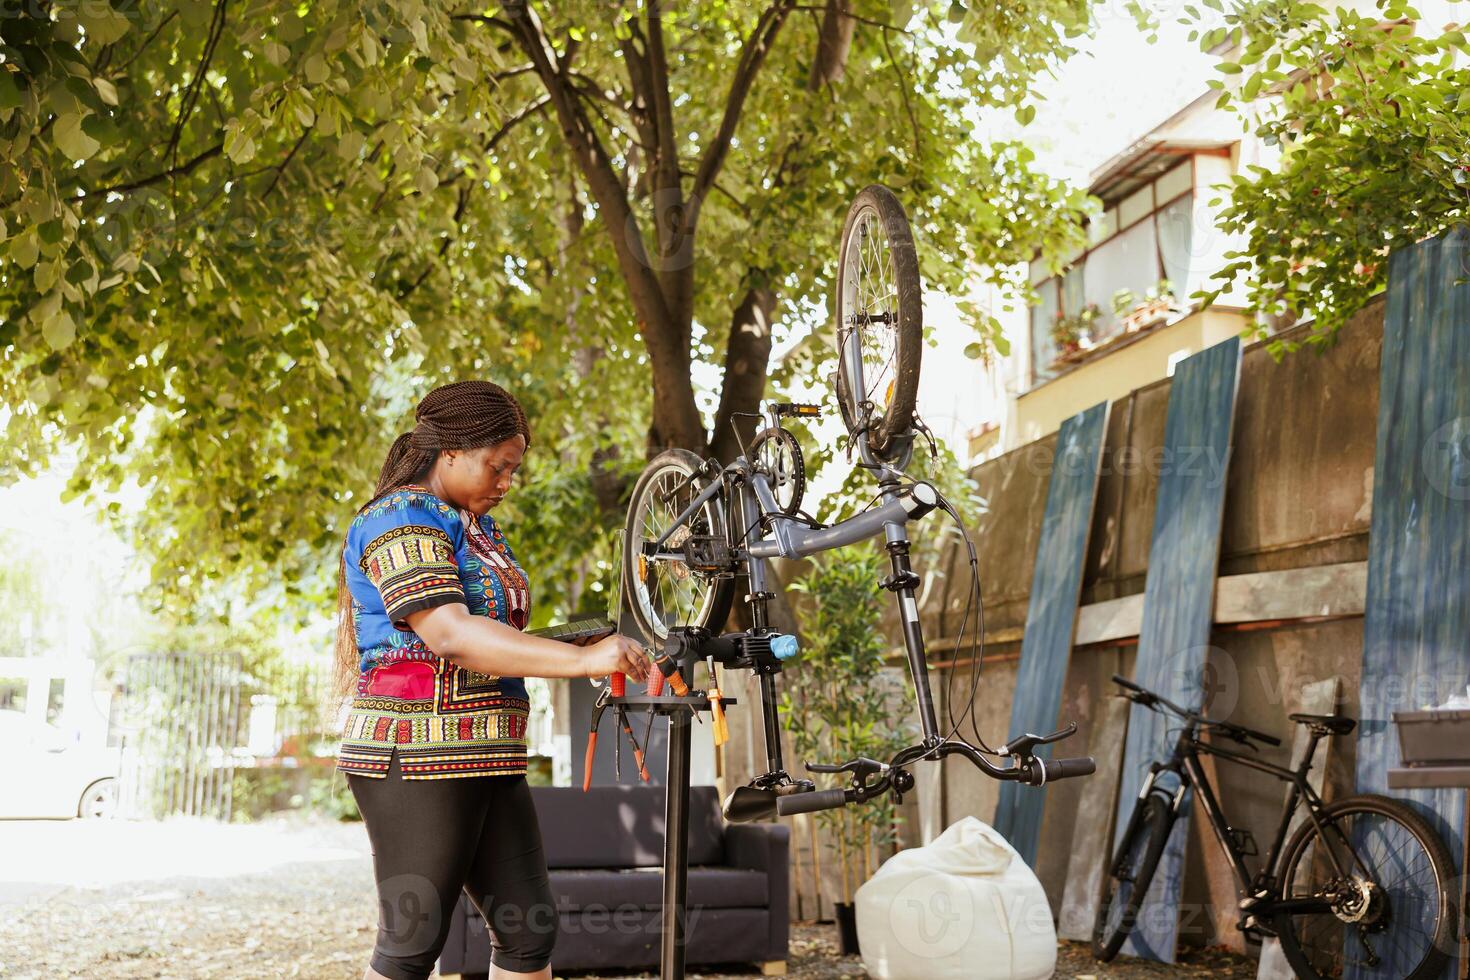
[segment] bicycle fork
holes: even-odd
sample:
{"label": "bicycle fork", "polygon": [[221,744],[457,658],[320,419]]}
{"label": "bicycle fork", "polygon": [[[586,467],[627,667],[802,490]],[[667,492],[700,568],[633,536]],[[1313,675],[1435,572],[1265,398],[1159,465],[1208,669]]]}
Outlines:
{"label": "bicycle fork", "polygon": [[921,579],[912,569],[909,558],[910,546],[903,524],[884,524],[886,547],[890,557],[892,573],[881,580],[880,585],[896,595],[908,667],[915,689],[923,735],[922,745],[931,749],[942,741],[938,731],[917,604],[916,591]]}

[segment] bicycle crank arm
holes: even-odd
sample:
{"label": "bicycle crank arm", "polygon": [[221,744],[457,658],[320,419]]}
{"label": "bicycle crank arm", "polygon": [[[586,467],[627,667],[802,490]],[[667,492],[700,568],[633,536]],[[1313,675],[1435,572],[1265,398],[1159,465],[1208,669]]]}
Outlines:
{"label": "bicycle crank arm", "polygon": [[1248,911],[1259,919],[1282,913],[1293,915],[1314,914],[1331,914],[1334,910],[1333,904],[1329,899],[1319,896],[1306,896],[1266,901],[1252,905]]}

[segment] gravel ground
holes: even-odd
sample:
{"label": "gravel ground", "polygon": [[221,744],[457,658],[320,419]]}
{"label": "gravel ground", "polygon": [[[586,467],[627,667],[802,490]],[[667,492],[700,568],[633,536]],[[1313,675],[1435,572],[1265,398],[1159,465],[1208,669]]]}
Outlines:
{"label": "gravel ground", "polygon": [[[153,823],[0,821],[0,976],[21,980],[62,977],[119,978],[303,977],[324,980],[359,980],[372,945],[376,916],[369,847],[361,825],[272,820],[250,825],[222,825],[191,821]],[[1254,963],[1216,951],[1204,951],[1174,966],[1125,962],[1105,966],[1095,963],[1084,945],[1064,943],[1059,952],[1057,978],[1254,977]],[[867,976],[858,958],[837,956],[835,925],[798,923],[793,930],[788,974],[800,980],[834,980]],[[690,971],[690,978],[752,976],[751,972]]]}

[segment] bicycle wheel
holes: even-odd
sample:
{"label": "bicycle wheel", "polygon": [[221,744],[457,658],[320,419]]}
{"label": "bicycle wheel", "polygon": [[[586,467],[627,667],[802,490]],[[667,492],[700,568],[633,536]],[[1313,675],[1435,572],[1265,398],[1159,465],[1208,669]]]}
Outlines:
{"label": "bicycle wheel", "polygon": [[836,375],[837,396],[845,425],[853,438],[866,431],[870,451],[885,462],[897,459],[912,442],[914,412],[920,368],[922,340],[922,298],[916,253],[907,216],[894,194],[882,185],[872,185],[860,192],[849,209],[840,240],[838,285],[836,292],[838,367]]}
{"label": "bicycle wheel", "polygon": [[[1311,820],[1301,824],[1284,851],[1277,877],[1285,899],[1331,896],[1333,911],[1276,915],[1274,919],[1285,957],[1298,977],[1319,978],[1379,976],[1387,980],[1429,980],[1438,976],[1457,943],[1458,902],[1453,859],[1442,840],[1419,814],[1401,801],[1368,794],[1335,802],[1322,811],[1321,832]],[[1349,874],[1339,877],[1331,857]]]}
{"label": "bicycle wheel", "polygon": [[787,429],[774,427],[761,430],[752,441],[749,452],[751,461],[767,475],[777,506],[784,514],[795,515],[799,509],[805,490],[804,460],[797,438]]}
{"label": "bicycle wheel", "polygon": [[[728,616],[735,583],[730,578],[692,569],[683,560],[646,558],[642,545],[658,540],[698,495],[703,486],[692,478],[703,466],[701,458],[681,448],[663,452],[650,462],[634,486],[626,524],[627,544],[623,551],[623,576],[635,622],[650,641],[666,639],[670,626],[699,626],[719,630]],[[717,494],[677,527],[664,545],[664,552],[678,552],[692,536],[707,536],[726,542],[725,507]]]}
{"label": "bicycle wheel", "polygon": [[1150,885],[1174,822],[1174,817],[1168,799],[1151,792],[1134,810],[1128,828],[1109,869],[1109,875],[1095,921],[1092,942],[1094,957],[1104,963],[1114,959],[1134,927],[1139,909]]}

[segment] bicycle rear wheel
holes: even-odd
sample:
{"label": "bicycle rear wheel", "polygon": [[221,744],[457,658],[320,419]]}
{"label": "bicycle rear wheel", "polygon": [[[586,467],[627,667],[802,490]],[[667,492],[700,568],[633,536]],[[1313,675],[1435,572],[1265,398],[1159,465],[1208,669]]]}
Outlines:
{"label": "bicycle rear wheel", "polygon": [[[649,463],[634,487],[628,511],[622,573],[635,621],[646,638],[655,642],[667,638],[670,626],[697,626],[720,630],[729,614],[734,588],[733,579],[693,569],[682,560],[647,558],[642,545],[658,541],[704,487],[695,477],[704,463],[695,453],[676,448],[660,454]],[[671,534],[663,549],[666,553],[679,552],[692,536],[707,536],[726,542],[725,510],[718,493],[701,506]]]}
{"label": "bicycle rear wheel", "polygon": [[[1323,809],[1320,830],[1309,820],[1299,827],[1284,852],[1277,877],[1285,899],[1332,896],[1334,911],[1275,915],[1274,920],[1284,954],[1297,976],[1306,978],[1381,977],[1385,980],[1430,980],[1438,977],[1457,945],[1458,901],[1453,860],[1443,841],[1418,813],[1402,802],[1385,797],[1370,795],[1343,799]],[[1330,857],[1334,856],[1348,875],[1339,877]]]}
{"label": "bicycle rear wheel", "polygon": [[1173,825],[1174,817],[1167,798],[1151,792],[1135,809],[1124,837],[1112,862],[1095,921],[1092,942],[1094,956],[1104,963],[1114,959],[1134,927],[1140,907],[1150,885]]}
{"label": "bicycle rear wheel", "polygon": [[914,415],[922,347],[922,296],[916,253],[908,219],[896,196],[882,185],[872,185],[860,192],[849,209],[840,240],[838,283],[835,302],[838,363],[836,377],[837,397],[848,432],[854,438],[866,431],[870,450],[878,458],[892,463],[912,444]]}

